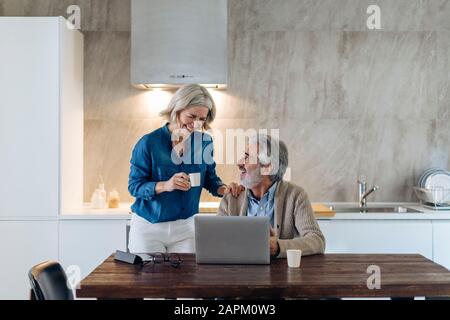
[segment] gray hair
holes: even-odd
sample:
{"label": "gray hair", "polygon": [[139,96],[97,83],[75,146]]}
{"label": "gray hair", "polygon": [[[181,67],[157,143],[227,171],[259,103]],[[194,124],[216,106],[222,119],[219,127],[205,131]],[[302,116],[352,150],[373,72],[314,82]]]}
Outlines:
{"label": "gray hair", "polygon": [[259,134],[251,138],[249,142],[253,144],[258,143],[258,155],[257,157],[259,162],[264,165],[272,164],[272,168],[269,176],[272,181],[278,181],[282,180],[288,166],[288,150],[286,144],[282,141],[269,135],[265,134]]}
{"label": "gray hair", "polygon": [[209,110],[203,129],[210,129],[209,124],[213,122],[216,114],[216,107],[212,97],[205,87],[197,84],[190,84],[181,87],[177,90],[172,98],[169,103],[166,109],[159,114],[172,122],[176,121],[178,114],[185,109],[190,107],[197,106],[203,106],[208,108]]}

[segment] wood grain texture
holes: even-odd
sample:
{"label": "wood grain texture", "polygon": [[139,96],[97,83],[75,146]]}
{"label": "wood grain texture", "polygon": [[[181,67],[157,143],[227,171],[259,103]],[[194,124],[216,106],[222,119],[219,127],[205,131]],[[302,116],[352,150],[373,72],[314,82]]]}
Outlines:
{"label": "wood grain texture", "polygon": [[[303,257],[301,269],[289,269],[285,259],[274,260],[270,265],[196,265],[194,254],[183,254],[181,266],[176,269],[166,265],[148,265],[144,267],[115,262],[112,255],[82,282],[76,297],[92,297],[105,299],[128,298],[181,298],[185,297],[200,298],[226,297],[231,298],[308,298],[331,297],[408,297],[417,296],[450,297],[450,272],[443,267],[419,255],[411,254],[403,255],[395,254],[331,254]],[[368,273],[367,268],[371,265],[378,265],[381,271],[381,289],[369,290],[367,286]]]}

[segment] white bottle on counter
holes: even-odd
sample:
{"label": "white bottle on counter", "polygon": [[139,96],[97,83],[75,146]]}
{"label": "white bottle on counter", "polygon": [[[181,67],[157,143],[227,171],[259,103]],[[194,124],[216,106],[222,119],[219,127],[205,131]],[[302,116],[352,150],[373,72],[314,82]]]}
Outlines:
{"label": "white bottle on counter", "polygon": [[106,191],[104,187],[104,184],[100,184],[99,187],[94,192],[91,198],[91,208],[94,209],[102,209],[106,208]]}
{"label": "white bottle on counter", "polygon": [[107,192],[106,192],[104,183],[100,183],[99,186],[100,191],[101,193],[101,197],[105,199],[105,206],[103,207],[106,207]]}

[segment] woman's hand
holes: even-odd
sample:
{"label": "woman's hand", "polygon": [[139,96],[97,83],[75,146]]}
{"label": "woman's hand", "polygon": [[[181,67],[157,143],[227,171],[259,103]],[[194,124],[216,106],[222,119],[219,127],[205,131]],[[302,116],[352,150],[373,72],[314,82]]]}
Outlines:
{"label": "woman's hand", "polygon": [[243,186],[238,184],[234,182],[233,182],[228,185],[229,186],[224,185],[220,187],[219,188],[218,193],[222,195],[224,195],[230,193],[235,197],[238,197],[243,190],[244,192],[245,188]]}
{"label": "woman's hand", "polygon": [[173,175],[168,181],[162,182],[161,191],[170,192],[177,190],[187,191],[191,188],[189,176],[185,173],[184,172],[180,172]]}

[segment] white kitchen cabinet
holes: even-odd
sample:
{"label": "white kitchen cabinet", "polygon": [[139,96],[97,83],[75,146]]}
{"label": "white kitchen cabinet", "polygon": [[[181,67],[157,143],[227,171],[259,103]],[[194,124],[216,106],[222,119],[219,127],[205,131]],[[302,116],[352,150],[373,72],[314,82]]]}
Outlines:
{"label": "white kitchen cabinet", "polygon": [[80,281],[91,272],[116,250],[126,251],[127,241],[127,220],[93,220],[87,219],[85,220],[60,220],[59,251],[60,262],[66,270],[70,266],[74,266],[79,267],[80,275]]}
{"label": "white kitchen cabinet", "polygon": [[445,267],[450,270],[450,221],[446,221],[433,221],[433,261]]}
{"label": "white kitchen cabinet", "polygon": [[382,221],[378,220],[323,220],[318,222],[326,239],[326,253],[415,253],[420,254],[430,259],[433,259],[432,226],[431,220],[386,220]]}
{"label": "white kitchen cabinet", "polygon": [[83,178],[83,36],[79,31],[67,29],[65,20],[61,17],[0,17],[0,40],[1,44],[0,57],[1,64],[0,79],[0,176],[2,180],[0,192],[4,200],[0,202],[0,217],[13,219],[20,217],[56,217],[62,207],[77,207],[82,204]]}
{"label": "white kitchen cabinet", "polygon": [[0,233],[1,237],[0,246],[1,257],[0,278],[0,300],[7,299],[29,299],[30,287],[28,276],[29,270],[35,265],[44,261],[51,260],[58,261],[58,222],[56,219],[52,221],[10,221],[0,220]]}

